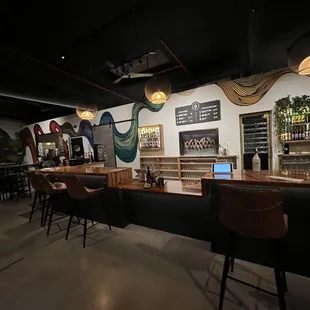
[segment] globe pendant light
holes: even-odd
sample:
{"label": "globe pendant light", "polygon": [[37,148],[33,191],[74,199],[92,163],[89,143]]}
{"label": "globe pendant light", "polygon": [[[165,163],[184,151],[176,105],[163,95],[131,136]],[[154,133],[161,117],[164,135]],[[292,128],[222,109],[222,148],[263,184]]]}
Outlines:
{"label": "globe pendant light", "polygon": [[294,72],[300,75],[310,75],[310,32],[308,32],[303,35],[296,40],[288,50],[288,67]]}
{"label": "globe pendant light", "polygon": [[88,105],[82,106],[80,105],[76,107],[76,113],[81,119],[86,120],[91,120],[95,118],[98,112],[97,107],[94,105]]}
{"label": "globe pendant light", "polygon": [[148,81],[145,87],[145,94],[147,98],[151,103],[156,104],[162,104],[164,103],[170,98],[171,94],[171,85],[169,81],[169,80],[162,78],[156,77],[154,77]]}

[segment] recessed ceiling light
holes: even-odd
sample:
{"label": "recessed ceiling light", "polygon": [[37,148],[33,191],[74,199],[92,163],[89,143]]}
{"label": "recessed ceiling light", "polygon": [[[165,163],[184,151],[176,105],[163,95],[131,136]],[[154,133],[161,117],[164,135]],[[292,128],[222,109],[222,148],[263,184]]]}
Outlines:
{"label": "recessed ceiling light", "polygon": [[65,56],[63,55],[62,54],[61,59],[65,59]]}

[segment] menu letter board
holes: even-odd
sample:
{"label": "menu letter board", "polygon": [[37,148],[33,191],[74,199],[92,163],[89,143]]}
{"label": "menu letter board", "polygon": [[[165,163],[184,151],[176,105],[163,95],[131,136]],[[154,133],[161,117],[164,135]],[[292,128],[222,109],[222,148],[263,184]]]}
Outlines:
{"label": "menu letter board", "polygon": [[199,123],[217,121],[221,119],[220,100],[214,100],[216,101],[204,102],[205,103],[193,102],[191,105],[177,108],[175,108],[176,126],[185,125]]}

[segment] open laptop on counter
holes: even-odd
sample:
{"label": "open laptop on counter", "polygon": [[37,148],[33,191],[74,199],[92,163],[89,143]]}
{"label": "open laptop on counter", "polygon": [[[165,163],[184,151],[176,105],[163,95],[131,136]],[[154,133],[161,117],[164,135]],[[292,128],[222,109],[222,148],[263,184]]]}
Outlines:
{"label": "open laptop on counter", "polygon": [[214,178],[217,179],[231,179],[232,177],[233,171],[233,167],[231,163],[214,163],[212,166],[212,173]]}

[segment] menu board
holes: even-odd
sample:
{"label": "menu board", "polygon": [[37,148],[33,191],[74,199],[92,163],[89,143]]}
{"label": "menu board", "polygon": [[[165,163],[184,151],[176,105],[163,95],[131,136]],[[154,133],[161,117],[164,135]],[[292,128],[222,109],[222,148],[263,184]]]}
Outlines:
{"label": "menu board", "polygon": [[220,100],[213,101],[200,103],[197,101],[188,106],[180,107],[175,109],[176,124],[177,126],[184,125],[207,122],[217,121],[221,119]]}

